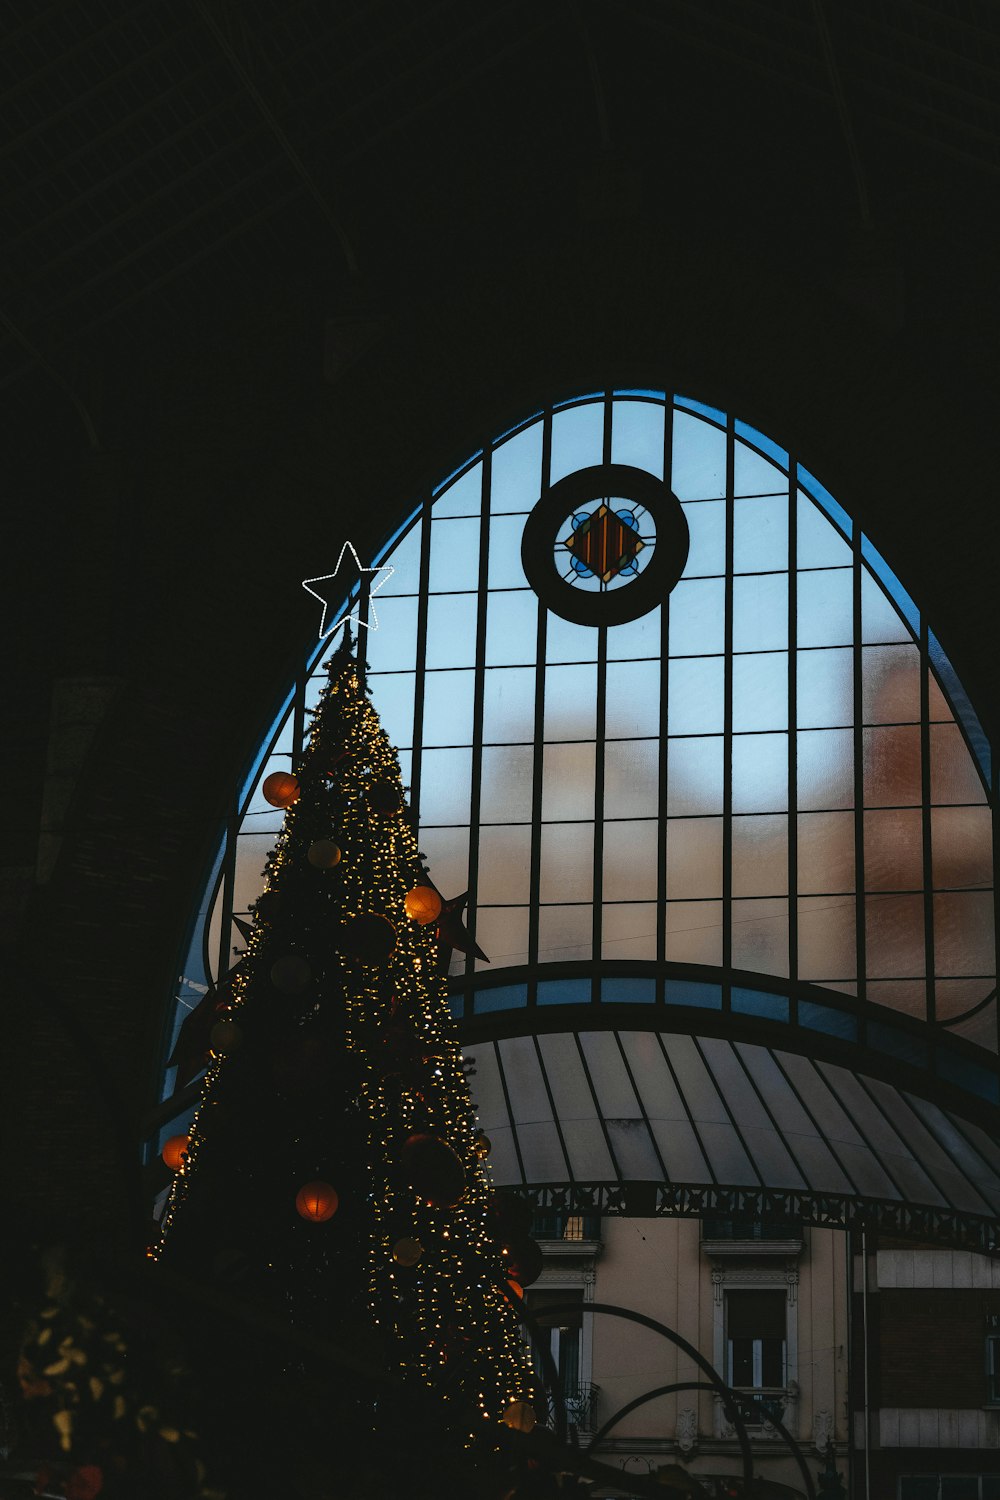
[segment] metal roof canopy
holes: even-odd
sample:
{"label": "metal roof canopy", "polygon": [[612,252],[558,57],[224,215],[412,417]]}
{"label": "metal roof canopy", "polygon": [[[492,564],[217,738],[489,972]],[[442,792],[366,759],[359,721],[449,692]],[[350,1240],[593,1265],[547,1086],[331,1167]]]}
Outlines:
{"label": "metal roof canopy", "polygon": [[494,1185],[527,1190],[540,1206],[609,1214],[694,1216],[717,1212],[785,1215],[828,1226],[880,1225],[891,1231],[947,1241],[988,1254],[1000,1250],[1000,1139],[982,1126],[911,1090],[838,1064],[767,1046],[716,1037],[634,1030],[585,1030],[510,1036],[476,1043],[473,1089],[481,1126],[493,1142],[491,1163]]}

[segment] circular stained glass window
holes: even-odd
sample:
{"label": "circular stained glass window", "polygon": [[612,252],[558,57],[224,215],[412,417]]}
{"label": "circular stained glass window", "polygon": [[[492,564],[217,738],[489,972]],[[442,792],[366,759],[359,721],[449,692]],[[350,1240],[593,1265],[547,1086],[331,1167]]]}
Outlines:
{"label": "circular stained glass window", "polygon": [[549,610],[577,624],[616,625],[643,615],[664,599],[682,574],[689,548],[688,526],[680,503],[664,484],[646,471],[623,465],[604,465],[576,471],[546,491],[526,521],[522,542],[522,562],[527,579]]}

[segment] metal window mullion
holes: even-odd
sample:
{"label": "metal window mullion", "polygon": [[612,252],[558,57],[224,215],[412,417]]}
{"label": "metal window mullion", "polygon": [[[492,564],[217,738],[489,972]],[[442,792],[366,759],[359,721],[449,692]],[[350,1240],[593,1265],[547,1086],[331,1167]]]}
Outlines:
{"label": "metal window mullion", "polygon": [[235,883],[235,875],[240,821],[238,809],[233,805],[227,821],[226,848],[222,878],[222,907],[219,940],[219,968],[216,984],[221,984],[232,966],[232,923]]}
{"label": "metal window mullion", "polygon": [[858,1199],[862,1196],[856,1182],[838,1153],[828,1133],[822,1128],[792,1079],[781,1063],[779,1055],[772,1046],[767,1046],[765,1050],[793,1096],[812,1124],[817,1136],[823,1143],[851,1187],[851,1196]]}
{"label": "metal window mullion", "polygon": [[[716,1175],[710,1154],[705,1144],[689,1104],[686,1093],[678,1077],[668,1050],[665,1045],[663,1034],[658,1031],[654,1033],[666,1066],[696,1142],[704,1161],[713,1186],[718,1187],[719,1181]],[[669,1182],[669,1178],[664,1179]]]}
{"label": "metal window mullion", "polygon": [[366,686],[367,671],[366,652],[364,648],[367,643],[370,617],[371,613],[370,606],[370,573],[362,572],[360,583],[358,605],[358,638],[356,654],[359,682],[363,692]]}
{"label": "metal window mullion", "polygon": [[559,1114],[552,1091],[537,1034],[532,1039],[544,1087],[560,1147],[563,1153],[568,1181],[572,1185],[575,1180],[572,1165]]}
{"label": "metal window mullion", "polygon": [[624,1184],[621,1168],[610,1137],[584,1051],[581,1044],[579,1033],[573,1032],[573,1036],[586,1082],[593,1102],[595,1113],[605,1140],[610,1160],[619,1185]]}
{"label": "metal window mullion", "polygon": [[[536,995],[535,971],[538,961],[541,841],[541,812],[544,765],[544,734],[547,613],[540,598],[537,602],[537,631],[536,635],[534,729],[533,744],[534,752],[533,767],[528,922],[528,955],[529,973],[527,1002],[533,1005]],[[552,408],[548,406],[543,417],[542,466],[542,495],[548,492],[551,466],[552,436]]]}
{"label": "metal window mullion", "polygon": [[[789,453],[788,578],[788,843],[787,850],[788,878],[788,953],[789,977],[793,984],[797,981],[799,964],[798,946],[797,745],[797,488],[795,480],[797,465],[794,454]],[[791,1000],[793,1025],[797,1020],[797,1000]]]}
{"label": "metal window mullion", "polygon": [[[595,724],[593,880],[592,931],[592,957],[595,964],[592,983],[592,1000],[596,1003],[600,996],[599,964],[603,961],[602,927],[603,907],[604,794],[608,640],[606,626],[599,626],[597,636],[597,658]],[[613,405],[611,391],[606,391],[604,405],[603,461],[606,466],[611,462]]]}
{"label": "metal window mullion", "polygon": [[[859,1000],[866,1000],[867,968],[864,833],[864,739],[863,714],[862,600],[863,563],[862,558],[862,532],[855,524],[852,541],[853,557],[853,637],[852,650],[854,717],[852,741],[854,758],[853,777],[855,825],[855,906],[857,983]],[[864,1045],[866,1038],[866,1022],[863,1012],[859,1020],[859,1041]]]}
{"label": "metal window mullion", "polygon": [[[485,663],[488,593],[492,450],[490,444],[484,444],[481,471],[480,544],[479,559],[472,740],[468,873],[468,910],[474,934],[478,918],[478,868],[479,864],[484,702],[485,692]],[[474,949],[466,955],[465,971],[468,982],[474,977],[476,960]],[[466,988],[465,1007],[471,1010],[471,988]]]}
{"label": "metal window mullion", "polygon": [[421,521],[421,549],[418,598],[414,693],[414,714],[411,769],[410,803],[414,826],[419,829],[424,699],[424,679],[426,668],[429,573],[431,533],[432,497],[428,491],[423,502]]}
{"label": "metal window mullion", "polygon": [[305,700],[309,678],[308,667],[304,662],[297,676],[293,708],[293,734],[291,764],[293,773],[297,775],[301,768],[304,755],[305,729]]}
{"label": "metal window mullion", "polygon": [[[666,962],[666,885],[668,825],[667,810],[667,783],[669,771],[669,730],[668,713],[669,691],[669,632],[670,594],[661,602],[660,661],[659,767],[658,808],[656,939],[656,958],[659,965]],[[667,392],[664,413],[664,483],[672,494],[672,457],[673,405],[672,395]],[[663,982],[661,977],[657,982],[657,1001],[663,1001]]]}
{"label": "metal window mullion", "polygon": [[[932,1025],[936,1019],[935,959],[934,928],[934,887],[933,876],[930,766],[929,691],[929,642],[926,616],[921,611],[919,638],[920,666],[920,746],[921,768],[921,824],[922,840],[926,1018]],[[932,1033],[931,1040],[932,1054],[936,1048]]]}
{"label": "metal window mullion", "polygon": [[724,716],[723,735],[724,757],[723,808],[722,933],[722,1010],[731,1009],[732,928],[732,884],[733,791],[732,780],[733,748],[733,647],[734,553],[735,421],[731,412],[727,415],[726,438],[726,486],[724,625]]}

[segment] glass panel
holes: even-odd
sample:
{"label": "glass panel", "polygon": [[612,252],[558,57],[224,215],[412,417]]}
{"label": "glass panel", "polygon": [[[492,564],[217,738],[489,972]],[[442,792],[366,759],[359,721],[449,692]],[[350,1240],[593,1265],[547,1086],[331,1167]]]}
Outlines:
{"label": "glass panel", "polygon": [[940,1500],[980,1500],[978,1476],[974,1475],[966,1476],[941,1476]]}
{"label": "glass panel", "polygon": [[[435,521],[442,517],[465,516],[480,516],[482,504],[482,465],[481,460],[454,482],[434,500],[432,514]],[[398,546],[392,555],[392,563],[396,564],[396,558],[400,550]]]}
{"label": "glass panel", "polygon": [[672,461],[672,489],[680,500],[724,497],[726,492],[726,433],[694,416],[675,410],[673,416]]}
{"label": "glass panel", "polygon": [[918,810],[894,810],[866,812],[864,816],[864,861],[866,890],[914,891],[923,889],[922,813]]}
{"label": "glass panel", "polygon": [[539,963],[550,963],[590,959],[593,952],[593,907],[587,906],[545,906],[539,908]]}
{"label": "glass panel", "polygon": [[[949,1020],[962,1015],[975,1007],[989,996],[994,989],[995,978],[991,975],[983,978],[949,979],[937,978],[935,989],[935,1008],[938,1020]],[[985,1007],[981,1014],[987,1016],[993,1029],[992,1048],[996,1049],[996,1019],[995,1002]],[[953,1034],[964,1034],[957,1030]]]}
{"label": "glass panel", "polygon": [[855,903],[853,897],[824,896],[815,898],[801,897],[798,902],[798,977],[804,980],[825,981],[852,980],[857,969]]}
{"label": "glass panel", "polygon": [[842,566],[850,566],[852,562],[852,548],[809,497],[799,490],[797,502],[797,559],[799,568],[816,568]]}
{"label": "glass panel", "polygon": [[538,600],[531,590],[507,593],[492,593],[487,598],[487,634],[485,659],[487,666],[525,664],[534,662],[537,652]]}
{"label": "glass panel", "polygon": [[[395,571],[380,586],[377,597],[379,609],[387,597],[404,594],[417,594],[419,590],[420,556],[422,535],[421,518],[419,514],[404,538],[397,543],[388,560]],[[474,513],[479,513],[479,501],[469,509]]]}
{"label": "glass panel", "polygon": [[722,902],[668,902],[666,909],[666,959],[672,962],[718,966],[722,960]]}
{"label": "glass panel", "polygon": [[656,1000],[656,980],[618,977],[603,980],[601,998],[603,1003],[653,1004]]}
{"label": "glass panel", "polygon": [[593,627],[573,624],[552,613],[547,613],[546,658],[549,663],[597,661],[598,630]]}
{"label": "glass panel", "polygon": [[[996,1001],[981,1011],[948,1027],[949,1033],[996,1053],[998,1049]],[[964,981],[938,980],[936,987],[936,1002],[939,1014],[944,1014],[941,1010],[942,991],[950,991],[952,987],[962,985]],[[962,1074],[968,1079],[968,1061],[963,1058],[960,1064]],[[959,1007],[957,1002],[955,1008],[959,1013],[970,1006]]]}
{"label": "glass panel", "polygon": [[428,749],[422,755],[419,815],[420,825],[467,824],[469,820],[471,769],[471,749]]}
{"label": "glass panel", "polygon": [[854,759],[852,730],[801,731],[797,736],[797,794],[799,807],[803,809],[829,809],[854,806]]}
{"label": "glass panel", "polygon": [[552,441],[550,483],[554,483],[565,476],[582,468],[602,464],[604,457],[604,429],[605,403],[601,401],[571,407],[555,412],[552,422]]}
{"label": "glass panel", "polygon": [[714,1009],[721,1009],[721,988],[717,985],[712,985],[689,981],[680,981],[666,980],[664,987],[664,1003]]}
{"label": "glass panel", "polygon": [[559,1004],[589,1004],[592,999],[592,983],[590,977],[586,975],[564,980],[541,981],[537,987],[536,997],[538,1005]]}
{"label": "glass panel", "polygon": [[606,679],[606,734],[607,738],[656,736],[659,732],[661,665],[659,661],[618,662],[608,668]]}
{"label": "glass panel", "polygon": [[429,596],[427,603],[427,630],[426,665],[428,669],[451,667],[472,667],[475,663],[478,601],[476,595]]}
{"label": "glass panel", "polygon": [[732,806],[734,812],[753,812],[778,811],[787,807],[788,737],[783,734],[734,735],[732,749]]}
{"label": "glass panel", "polygon": [[866,989],[867,997],[871,1002],[899,1012],[911,1015],[922,1019],[926,1018],[926,985],[923,979],[885,980],[874,981],[869,978]]}
{"label": "glass panel", "polygon": [[476,519],[434,520],[431,527],[431,543],[429,588],[432,593],[462,590],[474,590],[478,588],[480,520]]}
{"label": "glass panel", "polygon": [[858,1034],[857,1018],[849,1013],[827,1006],[800,1000],[798,1006],[798,1021],[801,1026],[856,1042]]}
{"label": "glass panel", "polygon": [[965,974],[991,975],[994,971],[995,958],[992,893],[984,892],[936,894],[933,899],[935,963],[936,972],[958,976]]}
{"label": "glass panel", "polygon": [[291,769],[291,758],[289,754],[272,755],[266,760],[262,768],[253,794],[246,807],[246,815],[254,815],[253,831],[259,832],[266,828],[276,831],[282,826],[285,814],[284,810],[273,808],[263,796],[262,787],[268,776],[279,772],[288,774]]}
{"label": "glass panel", "polygon": [[735,577],[733,581],[733,649],[737,652],[788,648],[788,583],[786,574]]}
{"label": "glass panel", "polygon": [[418,838],[420,850],[424,857],[435,885],[448,900],[468,889],[469,877],[469,837],[467,828],[455,828],[437,829],[427,828],[420,831]]}
{"label": "glass panel", "polygon": [[954,715],[940,686],[937,681],[932,671],[929,675],[929,700],[928,705],[929,717],[930,721],[953,721]]}
{"label": "glass panel", "polygon": [[548,821],[590,820],[594,815],[595,781],[595,749],[593,744],[579,743],[562,745],[547,745],[544,750],[544,768],[541,816]]}
{"label": "glass panel", "polygon": [[490,507],[492,514],[516,511],[528,512],[534,505],[541,494],[541,469],[543,426],[538,420],[494,449],[492,457]]}
{"label": "glass panel", "polygon": [[534,735],[536,675],[534,668],[494,668],[486,671],[484,679],[483,743],[532,742]]}
{"label": "glass panel", "polygon": [[[528,957],[528,911],[526,907],[502,907],[490,908],[480,906],[476,915],[475,937],[478,944],[487,955],[493,967],[526,965]],[[475,966],[478,971],[487,966],[483,960],[475,959]]]}
{"label": "glass panel", "polygon": [[726,501],[710,501],[688,504],[682,507],[688,523],[689,533],[689,552],[683,575],[684,578],[707,576],[722,576],[726,570]]}
{"label": "glass panel", "polygon": [[789,684],[789,658],[786,651],[733,657],[733,732],[761,730],[782,730],[787,728]]}
{"label": "glass panel", "polygon": [[480,1014],[515,1008],[524,1007],[527,1002],[527,990],[525,984],[515,986],[504,986],[480,990],[474,996],[474,1014]]}
{"label": "glass panel", "polygon": [[671,739],[668,743],[667,808],[668,816],[721,813],[723,805],[723,741],[721,737]]}
{"label": "glass panel", "polygon": [[656,907],[654,903],[634,904],[604,905],[602,912],[602,955],[604,959],[656,960]]}
{"label": "glass panel", "polygon": [[722,893],[722,859],[723,825],[721,818],[668,820],[666,830],[666,891],[668,899],[679,900],[720,897]]}
{"label": "glass panel", "polygon": [[802,580],[797,591],[797,645],[802,646],[823,646],[850,645],[853,640],[853,581],[851,569],[811,571],[807,580]]}
{"label": "glass panel", "polygon": [[732,961],[733,967],[784,976],[788,975],[788,913],[787,900],[734,900],[732,904]]}
{"label": "glass panel", "polygon": [[371,672],[383,670],[412,671],[415,666],[417,631],[418,601],[415,597],[405,598],[383,597],[381,593],[375,597],[378,621],[378,629],[368,629],[365,639],[365,655]]}
{"label": "glass panel", "polygon": [[664,429],[665,407],[658,403],[627,401],[615,401],[613,405],[611,461],[644,469],[662,479],[664,455]]}
{"label": "glass panel", "polygon": [[668,674],[668,728],[671,735],[722,733],[724,725],[724,660],[720,657],[703,658],[694,657],[674,660],[670,664]]}
{"label": "glass panel", "polygon": [[[424,707],[422,741],[424,745],[463,745],[472,743],[474,671],[459,670],[424,674]],[[409,711],[412,726],[412,702]]]}
{"label": "glass panel", "polygon": [[932,808],[931,818],[933,883],[936,887],[958,888],[990,886],[992,882],[992,820],[989,808]]}
{"label": "glass panel", "polygon": [[912,634],[878,583],[864,567],[862,573],[862,643],[877,642],[912,641]]}
{"label": "glass panel", "polygon": [[863,668],[863,714],[865,723],[915,723],[920,721],[920,657],[918,648],[912,644],[907,645],[862,647]]}
{"label": "glass panel", "polygon": [[798,818],[798,857],[797,878],[799,893],[849,892],[855,888],[855,821],[853,813],[837,812],[800,814]]}
{"label": "glass panel", "polygon": [[482,752],[482,776],[480,818],[481,823],[528,822],[531,816],[534,752],[533,746],[485,747]]}
{"label": "glass panel", "polygon": [[734,494],[738,496],[788,493],[788,477],[766,459],[744,443],[736,439],[734,445]]}
{"label": "glass panel", "polygon": [[530,826],[485,826],[480,829],[478,868],[478,902],[480,906],[507,904],[515,905],[527,903],[529,898],[531,839]]}
{"label": "glass panel", "polygon": [[863,733],[864,761],[864,797],[866,806],[918,805],[921,800],[921,764],[919,727],[866,728]]}
{"label": "glass panel", "polygon": [[957,724],[932,725],[930,729],[931,799],[933,803],[982,803],[986,800],[982,782]]}
{"label": "glass panel", "polygon": [[754,1015],[763,1018],[787,1023],[789,1018],[789,1002],[787,998],[766,992],[737,987],[733,987],[731,995],[731,1005],[734,1012]]}
{"label": "glass panel", "polygon": [[733,896],[775,896],[788,893],[788,820],[786,816],[742,817],[733,818],[732,828]]}
{"label": "glass panel", "polygon": [[[413,728],[415,678],[413,673],[400,673],[369,676],[368,683],[371,690],[373,704],[378,711],[381,723],[393,745],[409,747],[412,743]],[[471,722],[471,707],[470,703],[470,726]],[[425,709],[425,726],[427,721]]]}
{"label": "glass panel", "polygon": [[873,978],[922,976],[925,971],[923,904],[921,895],[906,896],[870,896],[866,898],[866,950],[868,975]]}
{"label": "glass panel", "polygon": [[607,629],[607,655],[609,661],[647,657],[659,657],[661,649],[661,611],[658,607],[634,620]]}
{"label": "glass panel", "polygon": [[594,824],[590,823],[545,823],[541,831],[540,899],[545,903],[560,902],[593,901]]}
{"label": "glass panel", "polygon": [[655,821],[609,822],[605,824],[603,838],[603,897],[606,902],[629,900],[655,900],[657,893],[657,863],[658,827]]}
{"label": "glass panel", "polygon": [[275,843],[276,836],[274,832],[241,832],[237,839],[237,853],[233,897],[233,910],[237,913],[246,912],[263,890],[263,874],[265,862]]}
{"label": "glass panel", "polygon": [[658,811],[659,763],[659,743],[655,740],[636,741],[610,741],[605,746],[605,758],[604,817],[639,817],[656,816]]}
{"label": "glass panel", "polygon": [[853,652],[848,648],[801,651],[797,653],[797,724],[803,728],[817,728],[847,726],[854,722]]}
{"label": "glass panel", "polygon": [[544,735],[546,741],[594,739],[596,731],[596,706],[597,672],[596,664],[548,666],[545,676]]}
{"label": "glass panel", "polygon": [[669,611],[668,649],[671,656],[696,656],[721,653],[724,648],[724,614],[725,602],[724,579],[681,580],[671,593]]}
{"label": "glass panel", "polygon": [[492,590],[507,588],[525,588],[526,581],[521,561],[521,543],[525,522],[523,517],[518,515],[499,515],[492,518],[490,524],[488,567],[488,587]]}
{"label": "glass panel", "polygon": [[788,504],[787,493],[768,498],[739,500],[734,506],[734,572],[738,574],[784,570],[788,568]]}

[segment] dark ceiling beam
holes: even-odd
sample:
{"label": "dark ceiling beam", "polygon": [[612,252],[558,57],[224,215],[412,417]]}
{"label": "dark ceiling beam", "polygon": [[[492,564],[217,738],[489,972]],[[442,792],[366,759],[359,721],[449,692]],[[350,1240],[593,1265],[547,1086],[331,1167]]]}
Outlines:
{"label": "dark ceiling beam", "polygon": [[822,0],[812,0],[812,10],[824,57],[837,113],[848,154],[857,192],[862,223],[868,227],[871,222],[871,212],[866,179],[848,102],[830,30]]}
{"label": "dark ceiling beam", "polygon": [[68,381],[39,349],[22,332],[4,312],[0,309],[0,322],[11,336],[31,356],[32,364],[40,368],[67,396],[80,418],[85,430],[89,446],[96,451],[101,447],[97,432],[88,410],[82,399]]}
{"label": "dark ceiling beam", "polygon": [[[1000,82],[1000,68],[991,67],[979,57],[972,57],[945,49],[916,35],[907,34],[904,40],[907,44],[933,56],[936,61],[957,63],[966,70],[979,74],[993,82]],[[870,34],[876,34],[886,40],[892,49],[899,51],[900,34],[892,32],[872,14],[866,12],[852,15],[852,21]],[[892,56],[888,51],[870,54],[879,66],[906,67],[899,56]],[[914,74],[919,77],[933,80],[937,86],[945,87],[944,80],[936,75]],[[993,98],[971,94],[971,98],[995,107]]]}
{"label": "dark ceiling beam", "polygon": [[[4,103],[14,102],[22,93],[34,91],[53,72],[108,33],[121,29],[123,17],[119,14],[112,20],[85,35],[78,37],[74,43],[53,53],[50,37],[43,37],[41,42],[48,59],[38,68],[24,76],[4,92]],[[4,34],[3,45],[7,52],[29,30],[41,31],[44,24],[56,11],[72,10],[78,15],[84,14],[76,7],[68,6],[61,0],[41,15],[37,15],[14,32]],[[150,8],[157,0],[134,0],[127,17],[130,21]]]}

